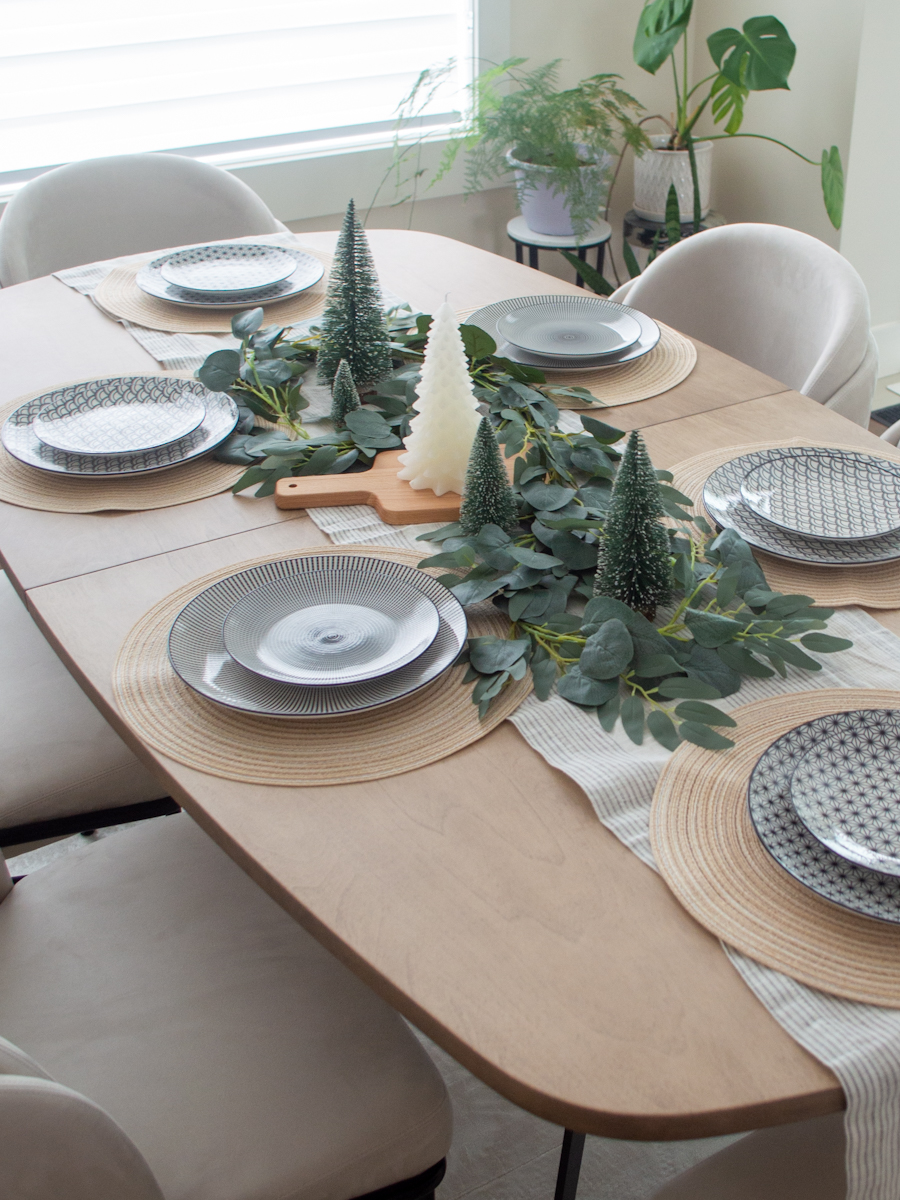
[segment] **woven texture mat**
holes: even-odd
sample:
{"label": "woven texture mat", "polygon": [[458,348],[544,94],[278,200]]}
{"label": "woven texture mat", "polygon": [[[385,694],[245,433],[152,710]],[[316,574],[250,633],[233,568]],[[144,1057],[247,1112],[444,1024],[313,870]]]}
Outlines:
{"label": "woven texture mat", "polygon": [[[215,495],[228,490],[247,468],[219,462],[208,456],[172,468],[121,478],[82,478],[42,471],[19,462],[0,445],[0,499],[17,506],[53,512],[84,513],[119,510],[140,511],[167,507]],[[49,389],[41,389],[18,398],[0,409],[0,425],[18,407]],[[61,382],[58,387],[85,380]]]}
{"label": "woven texture mat", "polygon": [[[848,567],[826,567],[789,561],[754,548],[753,553],[763,570],[770,587],[784,593],[810,595],[820,605],[832,607],[859,605],[877,609],[894,609],[900,607],[900,561]],[[763,442],[717,449],[684,461],[672,468],[675,487],[692,497],[696,511],[709,517],[702,503],[703,486],[712,471],[729,460],[751,452],[785,446],[802,446],[817,445],[863,452],[897,461],[898,456],[894,448],[866,447],[842,443],[795,438],[772,442]]]}
{"label": "woven texture mat", "polygon": [[776,739],[799,724],[830,713],[862,708],[900,708],[899,691],[859,689],[824,689],[769,698],[731,711],[739,726],[728,733],[736,742],[735,749],[714,753],[686,744],[680,746],[664,769],[656,787],[651,822],[651,839],[658,868],[682,904],[702,925],[745,954],[808,985],[847,999],[900,1009],[900,927],[861,916],[822,899],[794,879],[769,856],[754,831],[747,807],[747,782],[760,756]]}
{"label": "woven texture mat", "polygon": [[[283,786],[309,786],[358,782],[400,774],[439,760],[480,739],[514,711],[531,690],[530,676],[511,684],[494,700],[484,721],[471,701],[471,686],[460,686],[466,667],[457,665],[416,693],[378,709],[334,718],[282,719],[252,716],[222,707],[193,692],[175,674],[167,659],[168,632],[179,610],[209,584],[260,563],[322,553],[322,546],[240,562],[196,580],[161,600],[130,631],[119,653],[113,676],[114,695],[120,711],[142,740],[169,757],[208,774],[249,783]],[[469,611],[469,634],[507,636],[509,620],[487,606]],[[329,553],[365,555],[416,566],[423,553],[389,547],[333,546]]]}
{"label": "woven texture mat", "polygon": [[[146,294],[136,285],[135,278],[143,263],[115,267],[92,294],[100,307],[110,315],[151,329],[180,333],[214,333],[231,331],[231,320],[237,311],[217,312],[213,310],[182,307]],[[264,305],[265,324],[279,324],[287,326],[323,313],[332,256],[320,251],[298,246],[302,250],[320,260],[325,266],[325,274],[312,288],[292,298]],[[255,307],[249,301],[246,308]]]}

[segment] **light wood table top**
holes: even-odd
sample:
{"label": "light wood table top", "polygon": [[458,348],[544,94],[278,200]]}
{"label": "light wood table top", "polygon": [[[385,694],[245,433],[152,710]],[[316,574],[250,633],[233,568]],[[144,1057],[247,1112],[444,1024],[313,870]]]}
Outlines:
{"label": "light wood table top", "polygon": [[[426,768],[377,782],[322,788],[250,787],[191,770],[145,748],[123,725],[112,703],[110,670],[129,627],[154,603],[182,584],[222,565],[327,541],[305,515],[278,514],[271,503],[224,496],[154,513],[74,517],[3,507],[0,549],[33,614],[88,695],[205,830],[306,928],[459,1061],[508,1098],[550,1121],[589,1133],[642,1140],[699,1137],[796,1120],[842,1108],[842,1093],[833,1075],[794,1042],[748,990],[713,938],[686,914],[661,880],[601,825],[579,787],[544,762],[507,723],[467,749]],[[727,357],[700,345],[697,371],[662,397],[609,412],[608,419],[625,427],[643,425],[654,462],[663,467],[711,447],[794,434],[872,444],[873,435]],[[0,292],[0,319],[19,322],[15,391],[47,386],[78,375],[149,368],[149,362],[125,332],[57,282],[44,280]],[[573,290],[563,282],[471,248],[426,235],[387,231],[370,235],[385,285],[426,309],[449,295],[459,309],[517,294]],[[48,330],[72,340],[74,361],[26,350],[47,344]],[[328,235],[305,235],[310,244],[325,245]],[[875,614],[891,625],[897,614]]]}

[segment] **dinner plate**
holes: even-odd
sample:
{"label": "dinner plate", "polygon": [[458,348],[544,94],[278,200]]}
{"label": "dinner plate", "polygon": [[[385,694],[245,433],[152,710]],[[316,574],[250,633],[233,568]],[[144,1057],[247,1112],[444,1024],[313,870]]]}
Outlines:
{"label": "dinner plate", "polygon": [[[830,716],[811,721],[788,732],[774,742],[759,759],[748,783],[748,803],[751,819],[762,844],[777,863],[799,882],[826,900],[862,915],[900,925],[900,878],[851,863],[819,841],[802,822],[791,800],[791,779],[798,765],[833,727],[834,717]],[[869,715],[874,720],[897,716],[885,710],[872,710]]]}
{"label": "dinner plate", "polygon": [[[627,306],[619,306],[622,312],[635,320],[640,327],[640,335],[634,344],[622,350],[604,356],[590,357],[539,354],[519,348],[505,338],[498,326],[500,321],[506,316],[539,303],[557,303],[561,297],[552,295],[514,297],[483,307],[465,319],[465,323],[477,326],[490,334],[497,344],[497,355],[525,365],[535,366],[542,370],[592,371],[614,367],[641,357],[653,350],[660,338],[660,328],[653,319]],[[600,297],[584,297],[585,302],[606,306],[611,303]]]}
{"label": "dinner plate", "polygon": [[760,516],[786,530],[816,538],[837,540],[866,539],[900,531],[900,463],[855,451],[821,448],[812,453],[797,454],[787,447],[746,474],[740,488],[743,502]]}
{"label": "dinner plate", "polygon": [[[748,473],[778,454],[777,449],[750,453],[731,460],[712,472],[704,485],[703,502],[714,521],[722,528],[733,528],[750,544],[779,557],[812,564],[837,567],[891,561],[900,558],[900,533],[886,534],[875,538],[844,541],[813,538],[781,529],[752,510],[741,498],[741,484]],[[791,448],[791,454],[815,456],[818,452],[816,448]]]}
{"label": "dinner plate", "polygon": [[435,607],[414,581],[398,575],[385,560],[371,559],[348,569],[342,560],[326,570],[304,570],[253,589],[236,602],[224,620],[223,637],[227,651],[238,662],[261,676],[289,683],[322,686],[362,682],[400,668],[424,652],[437,635],[440,621]]}
{"label": "dinner plate", "polygon": [[560,355],[594,358],[625,350],[636,343],[642,332],[639,322],[623,310],[621,305],[601,300],[598,304],[592,297],[560,296],[552,302],[543,301],[507,313],[497,321],[497,332],[516,347],[533,353],[553,356]]}
{"label": "dinner plate", "polygon": [[296,268],[295,260],[281,247],[248,243],[225,243],[196,247],[176,252],[164,260],[160,268],[160,273],[166,282],[187,291],[203,293],[228,293],[254,291],[277,284],[293,274]]}
{"label": "dinner plate", "polygon": [[[198,382],[161,376],[132,376],[101,379],[71,385],[33,398],[14,411],[0,429],[0,441],[11,455],[27,465],[51,472],[89,477],[129,475],[167,468],[196,458],[214,449],[233,432],[239,416],[236,404],[228,395],[211,391]],[[110,394],[125,403],[151,403],[156,398],[177,396],[186,392],[203,404],[205,414],[200,425],[186,437],[168,445],[141,452],[113,455],[82,455],[56,449],[41,442],[34,430],[34,419],[48,407],[93,403]]]}
{"label": "dinner plate", "polygon": [[292,297],[306,291],[322,278],[324,267],[321,261],[312,255],[290,247],[281,248],[296,262],[293,274],[278,283],[237,296],[233,293],[201,293],[188,291],[166,281],[161,272],[163,264],[168,261],[168,256],[160,257],[142,266],[135,276],[136,285],[147,294],[180,306],[223,309],[243,309]]}
{"label": "dinner plate", "polygon": [[791,781],[791,801],[802,822],[820,842],[848,861],[894,876],[900,875],[900,711],[864,710],[837,714],[817,721],[818,740],[797,765]]}
{"label": "dinner plate", "polygon": [[184,387],[171,392],[156,393],[151,397],[122,399],[114,389],[60,393],[42,409],[33,421],[33,430],[41,442],[58,450],[87,456],[127,454],[156,449],[182,439],[199,427],[206,414],[206,408],[200,398]]}
{"label": "dinner plate", "polygon": [[399,578],[415,579],[420,591],[435,605],[440,621],[437,635],[423,654],[399,669],[381,677],[355,684],[316,687],[278,682],[256,674],[231,658],[224,644],[223,625],[229,611],[248,592],[260,586],[305,571],[332,568],[338,560],[346,570],[364,569],[369,557],[324,554],[272,562],[253,567],[211,585],[185,606],[172,625],[168,645],[170,664],[182,680],[195,691],[224,706],[259,715],[279,717],[329,717],[365,710],[401,699],[434,680],[455,663],[466,642],[467,624],[464,610],[451,592],[429,575],[402,564],[391,564]]}

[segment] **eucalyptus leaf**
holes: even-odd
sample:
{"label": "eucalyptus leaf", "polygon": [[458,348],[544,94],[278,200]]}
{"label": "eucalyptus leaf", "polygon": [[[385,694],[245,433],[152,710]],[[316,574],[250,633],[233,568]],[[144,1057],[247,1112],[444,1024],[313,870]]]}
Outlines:
{"label": "eucalyptus leaf", "polygon": [[598,708],[597,713],[599,721],[603,729],[607,732],[611,732],[615,726],[619,716],[621,700],[620,694],[618,692]]}
{"label": "eucalyptus leaf", "polygon": [[691,678],[707,684],[716,689],[722,698],[738,691],[741,685],[741,676],[720,659],[716,649],[703,647],[695,643],[691,645],[686,665],[686,669]]}
{"label": "eucalyptus leaf", "polygon": [[704,748],[714,750],[721,750],[730,748],[734,746],[734,742],[718,733],[707,725],[692,721],[683,721],[679,727],[679,733],[683,739]]}
{"label": "eucalyptus leaf", "polygon": [[242,341],[248,340],[262,325],[264,318],[264,310],[261,306],[252,309],[243,311],[234,315],[231,321],[231,328],[233,336]]}
{"label": "eucalyptus leaf", "polygon": [[608,679],[619,676],[628,665],[634,652],[633,641],[625,625],[617,617],[605,622],[597,631],[588,638],[580,656],[579,665],[582,673],[596,679]]}
{"label": "eucalyptus leaf", "polygon": [[241,355],[235,350],[218,350],[209,355],[196,373],[197,378],[209,389],[216,392],[227,392],[233,385],[239,374],[241,362]]}
{"label": "eucalyptus leaf", "polygon": [[538,663],[532,662],[531,667],[535,696],[540,700],[547,700],[557,679],[558,669],[554,659],[548,658]]}
{"label": "eucalyptus leaf", "polygon": [[626,436],[625,432],[587,415],[580,413],[580,418],[583,428],[602,444],[609,445],[619,441]]}
{"label": "eucalyptus leaf", "polygon": [[646,723],[649,731],[656,741],[666,749],[674,751],[681,742],[681,738],[675,725],[667,714],[659,710],[654,710],[647,715]]}
{"label": "eucalyptus leaf", "polygon": [[681,672],[683,668],[670,654],[651,654],[636,659],[635,668],[637,675],[643,678],[656,678]]}
{"label": "eucalyptus leaf", "polygon": [[459,332],[462,339],[467,357],[475,361],[483,360],[495,354],[497,346],[493,338],[485,331],[477,326],[463,323],[459,327]]}
{"label": "eucalyptus leaf", "polygon": [[555,483],[546,483],[538,481],[532,481],[520,487],[521,492],[524,497],[535,509],[547,511],[555,511],[564,507],[576,494],[575,489],[567,488]]}
{"label": "eucalyptus leaf", "polygon": [[718,614],[687,608],[684,614],[684,621],[699,646],[706,647],[717,647],[733,639],[744,630],[746,624]]}
{"label": "eucalyptus leaf", "polygon": [[620,708],[620,714],[624,730],[631,741],[639,745],[643,743],[644,724],[645,714],[642,700],[637,696],[633,694],[626,697],[622,702]]}
{"label": "eucalyptus leaf", "polygon": [[850,640],[816,632],[812,632],[807,634],[800,639],[803,646],[812,651],[819,653],[832,653],[851,648],[853,644]]}
{"label": "eucalyptus leaf", "polygon": [[691,699],[721,699],[721,693],[714,687],[699,680],[688,677],[681,676],[677,678],[664,679],[658,686],[659,693],[666,698],[676,699],[680,698]]}
{"label": "eucalyptus leaf", "polygon": [[548,569],[554,566],[563,565],[562,560],[554,556],[542,554],[530,549],[510,544],[505,550],[513,559],[525,566],[535,568]]}
{"label": "eucalyptus leaf", "polygon": [[718,655],[727,666],[743,675],[760,678],[770,678],[774,673],[771,669],[756,660],[743,643],[729,642],[717,648]]}
{"label": "eucalyptus leaf", "polygon": [[737,727],[734,719],[714,706],[697,700],[685,700],[677,705],[674,711],[676,716],[683,720],[697,721],[704,724],[715,726]]}
{"label": "eucalyptus leaf", "polygon": [[470,660],[473,667],[482,674],[506,670],[530,648],[530,640],[526,638],[513,640],[494,637],[481,637],[479,638],[470,638],[468,643]]}
{"label": "eucalyptus leaf", "polygon": [[573,666],[557,682],[557,690],[564,699],[582,706],[591,707],[603,704],[618,692],[618,679],[608,680],[596,680],[583,674],[577,666]]}

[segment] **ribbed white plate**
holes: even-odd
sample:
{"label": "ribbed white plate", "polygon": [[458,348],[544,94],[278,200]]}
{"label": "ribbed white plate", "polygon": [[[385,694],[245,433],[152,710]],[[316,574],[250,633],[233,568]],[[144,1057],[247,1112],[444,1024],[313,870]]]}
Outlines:
{"label": "ribbed white plate", "polygon": [[516,347],[536,354],[593,358],[623,351],[636,343],[642,332],[639,322],[623,310],[623,306],[602,300],[595,302],[592,297],[561,296],[551,303],[541,302],[508,313],[498,320],[497,327],[502,336]]}
{"label": "ribbed white plate", "polygon": [[400,668],[424,652],[437,635],[440,621],[435,607],[413,580],[398,576],[391,563],[373,559],[368,569],[338,567],[317,571],[308,570],[255,588],[236,602],[224,621],[223,636],[226,648],[235,660],[257,674],[283,682],[322,686],[362,682]]}

